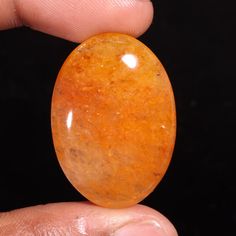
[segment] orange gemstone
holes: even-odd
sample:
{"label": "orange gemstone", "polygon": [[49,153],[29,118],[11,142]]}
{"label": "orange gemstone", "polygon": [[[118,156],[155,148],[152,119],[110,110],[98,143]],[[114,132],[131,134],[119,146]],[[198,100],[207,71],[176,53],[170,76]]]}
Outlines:
{"label": "orange gemstone", "polygon": [[172,155],[175,139],[176,127],[175,104],[172,89],[166,73],[159,60],[144,44],[130,36],[114,33],[108,33],[95,36],[89,39],[76,48],[69,56],[62,67],[58,76],[54,90],[52,102],[52,128],[54,144],[59,162],[65,174],[75,188],[88,199],[94,203],[106,207],[115,208],[128,207],[141,201],[154,190],[166,171]]}

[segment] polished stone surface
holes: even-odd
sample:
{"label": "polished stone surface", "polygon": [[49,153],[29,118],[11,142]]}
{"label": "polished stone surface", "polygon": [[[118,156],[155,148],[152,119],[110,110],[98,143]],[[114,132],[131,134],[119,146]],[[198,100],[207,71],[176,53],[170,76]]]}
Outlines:
{"label": "polished stone surface", "polygon": [[107,33],[90,38],[75,49],[66,60],[60,71],[55,85],[52,102],[52,128],[54,144],[59,162],[65,174],[75,188],[88,199],[94,203],[105,207],[118,208],[130,206],[139,202],[152,192],[164,175],[171,159],[175,140],[176,126],[175,104],[172,89],[167,75],[163,67],[155,55],[141,42],[129,36],[115,33]]}

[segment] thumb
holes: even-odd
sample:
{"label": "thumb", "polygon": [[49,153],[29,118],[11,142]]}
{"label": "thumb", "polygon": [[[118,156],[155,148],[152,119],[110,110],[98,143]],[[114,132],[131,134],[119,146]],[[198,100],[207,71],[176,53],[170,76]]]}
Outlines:
{"label": "thumb", "polygon": [[81,236],[88,235],[99,236],[103,235],[124,236],[128,235],[133,236],[145,235],[152,236],[177,236],[176,231],[172,225],[164,216],[152,209],[141,205],[137,205],[126,209],[108,209],[99,207],[86,202],[81,203],[61,203],[35,206],[0,214],[0,235],[10,236],[17,235],[69,235],[71,236],[76,235]]}

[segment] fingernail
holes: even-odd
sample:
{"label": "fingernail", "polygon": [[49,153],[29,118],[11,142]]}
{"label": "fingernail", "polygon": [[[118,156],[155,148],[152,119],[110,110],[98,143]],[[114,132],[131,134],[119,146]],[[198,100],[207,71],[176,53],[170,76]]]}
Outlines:
{"label": "fingernail", "polygon": [[167,235],[158,222],[154,221],[149,221],[137,223],[134,223],[128,224],[119,229],[111,236],[167,236]]}

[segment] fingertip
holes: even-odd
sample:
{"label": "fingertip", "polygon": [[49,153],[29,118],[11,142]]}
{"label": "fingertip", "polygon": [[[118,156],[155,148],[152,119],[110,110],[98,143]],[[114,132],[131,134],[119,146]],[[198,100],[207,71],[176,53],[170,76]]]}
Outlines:
{"label": "fingertip", "polygon": [[126,20],[127,28],[121,29],[125,31],[122,33],[126,33],[131,35],[135,37],[138,37],[144,33],[150,26],[152,22],[154,13],[154,10],[152,2],[148,0],[138,0],[134,1],[136,2],[132,10],[127,9],[126,16],[127,14]]}
{"label": "fingertip", "polygon": [[97,10],[102,14],[97,16],[99,19],[97,22],[94,18],[89,19],[91,27],[84,30],[84,34],[81,40],[84,40],[91,36],[95,34],[109,32],[115,32],[128,34],[137,37],[143,34],[149,27],[153,19],[154,12],[152,2],[148,0],[115,0],[111,1],[103,7],[101,5],[96,7],[98,10],[101,6],[104,10],[102,11]]}
{"label": "fingertip", "polygon": [[[110,32],[115,32],[127,34],[132,36],[137,37],[143,34],[149,27],[152,21],[154,12],[152,3],[148,0],[113,0],[109,2],[109,5],[107,1],[104,5],[97,4],[99,5],[95,8],[97,13],[93,16],[95,17],[87,18],[86,22],[81,22],[82,31],[76,30],[71,36],[70,40],[79,42],[83,41],[92,36],[96,34]],[[91,27],[86,27],[89,25]],[[86,17],[83,18],[86,19]]]}
{"label": "fingertip", "polygon": [[117,32],[129,34],[136,37],[139,36],[146,31],[152,22],[153,14],[153,7],[151,1],[147,0],[89,0],[91,1],[83,0],[78,1],[76,0],[67,0],[69,1],[61,0],[56,1],[50,0],[40,0],[36,1],[28,0],[16,0],[15,8],[17,9],[17,14],[24,24],[34,29],[72,41],[79,42],[83,41],[93,35],[106,32]]}

